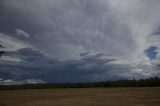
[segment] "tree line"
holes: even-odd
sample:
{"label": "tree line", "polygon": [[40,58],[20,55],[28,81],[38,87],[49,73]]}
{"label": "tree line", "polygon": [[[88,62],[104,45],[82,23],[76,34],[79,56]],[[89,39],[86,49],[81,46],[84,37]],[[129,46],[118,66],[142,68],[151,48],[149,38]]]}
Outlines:
{"label": "tree line", "polygon": [[110,81],[95,82],[89,83],[57,83],[35,84],[30,84],[14,85],[0,85],[0,90],[6,90],[23,89],[45,89],[62,88],[94,88],[98,87],[96,88],[118,87],[160,87],[160,78],[156,77],[152,77],[152,78],[136,80],[132,79],[134,80],[126,80]]}

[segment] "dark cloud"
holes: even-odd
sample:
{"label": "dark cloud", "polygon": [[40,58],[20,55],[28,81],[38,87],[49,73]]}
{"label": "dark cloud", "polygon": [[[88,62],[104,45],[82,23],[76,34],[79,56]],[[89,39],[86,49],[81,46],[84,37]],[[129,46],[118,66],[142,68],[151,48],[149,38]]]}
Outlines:
{"label": "dark cloud", "polygon": [[[1,50],[0,51],[0,57],[6,52],[2,50]],[[1,45],[0,44],[0,49],[3,48],[5,48]]]}
{"label": "dark cloud", "polygon": [[[12,56],[16,54],[20,59],[21,57],[21,62],[17,63],[13,62],[9,62],[1,63],[0,66],[1,67],[0,74],[1,72],[0,78],[5,79],[19,80],[32,79],[41,79],[48,82],[89,82],[107,80],[113,80],[125,78],[130,78],[122,74],[129,74],[130,72],[129,73],[130,68],[134,68],[132,67],[133,66],[113,64],[110,62],[117,61],[117,59],[110,58],[105,55],[101,53],[100,53],[93,55],[84,56],[79,60],[58,61],[56,60],[50,59],[46,57],[42,54],[37,51],[30,48],[25,48],[13,53],[7,55]],[[129,77],[134,79],[134,76]]]}
{"label": "dark cloud", "polygon": [[[149,77],[153,71],[157,70],[159,65],[159,61],[158,57],[160,48],[160,40],[159,36],[152,36],[159,33],[160,15],[159,12],[159,0],[141,0],[143,1],[136,0],[132,1],[124,0],[120,1],[116,0],[46,0],[0,0],[0,43],[6,48],[0,53],[7,52],[2,58],[0,62],[0,78],[6,79],[13,79],[13,83],[15,81],[30,79],[41,79],[50,82],[79,82],[107,80],[114,80],[124,78],[142,78]],[[154,59],[150,60],[148,54],[147,56],[145,50],[149,50],[150,47],[156,47],[156,54]]]}

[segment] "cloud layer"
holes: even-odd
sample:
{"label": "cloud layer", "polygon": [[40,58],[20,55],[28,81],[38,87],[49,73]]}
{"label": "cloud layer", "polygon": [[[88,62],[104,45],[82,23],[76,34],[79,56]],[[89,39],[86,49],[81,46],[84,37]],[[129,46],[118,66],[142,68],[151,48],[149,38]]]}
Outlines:
{"label": "cloud layer", "polygon": [[[21,61],[17,67],[23,72],[29,70],[28,77],[32,77],[29,74],[35,72],[32,70],[37,70],[34,76],[49,81],[58,82],[71,81],[91,81],[111,79],[130,78],[143,78],[151,76],[154,73],[158,73],[160,50],[160,19],[159,21],[160,15],[159,10],[160,0],[121,0],[66,0],[33,0],[35,1],[27,0],[28,1],[20,0],[4,0],[0,3],[2,4],[0,12],[0,30],[1,34],[0,43],[7,47],[5,49],[12,51],[17,51],[14,53],[9,55],[9,57],[16,57]],[[152,47],[156,47],[156,55],[154,60],[151,60],[145,51]],[[3,72],[8,72],[10,69],[5,68],[8,63],[3,62]],[[44,63],[40,70],[38,67],[44,62]],[[42,54],[37,56],[36,56],[34,52]],[[23,80],[23,73],[19,75]],[[45,73],[44,76],[39,74],[37,73]],[[32,63],[36,66],[33,68],[31,63]],[[24,54],[19,52],[22,50]],[[24,65],[25,62],[29,64]],[[47,62],[55,64],[48,64]],[[53,80],[50,78],[54,76]],[[8,66],[12,68],[12,65]]]}

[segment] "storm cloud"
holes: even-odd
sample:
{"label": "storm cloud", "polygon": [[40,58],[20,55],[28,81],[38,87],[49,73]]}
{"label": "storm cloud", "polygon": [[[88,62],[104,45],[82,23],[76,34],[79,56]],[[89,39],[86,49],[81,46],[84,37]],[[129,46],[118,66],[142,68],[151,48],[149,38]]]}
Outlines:
{"label": "storm cloud", "polygon": [[[43,0],[1,0],[0,3],[0,44],[4,46],[3,50],[9,52],[2,57],[0,73],[3,73],[0,78],[7,79],[13,79],[17,78],[17,80],[30,79],[42,79],[49,82],[74,82],[72,81],[81,82],[89,81],[114,80],[124,78],[136,78],[134,79],[150,77],[154,73],[159,73],[158,67],[160,63],[160,35],[159,31],[160,25],[160,16],[159,9],[160,1],[158,0],[116,0]],[[153,46],[157,49],[153,60],[150,55],[146,54],[146,50],[150,50]],[[12,72],[10,67],[15,67]],[[16,73],[19,73],[17,77]],[[13,65],[16,64],[16,67]]]}

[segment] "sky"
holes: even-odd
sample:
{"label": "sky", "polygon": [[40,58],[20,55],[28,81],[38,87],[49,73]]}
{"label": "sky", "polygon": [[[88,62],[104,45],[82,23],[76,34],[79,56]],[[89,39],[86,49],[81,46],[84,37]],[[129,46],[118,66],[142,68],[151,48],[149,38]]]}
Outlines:
{"label": "sky", "polygon": [[2,85],[6,84],[41,83],[53,83],[76,82],[90,82],[110,80],[129,79],[139,79],[148,78],[152,76],[159,76],[160,70],[160,11],[160,0],[0,0],[0,51],[5,51],[5,54],[2,54],[0,58],[0,84]]}

